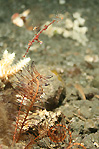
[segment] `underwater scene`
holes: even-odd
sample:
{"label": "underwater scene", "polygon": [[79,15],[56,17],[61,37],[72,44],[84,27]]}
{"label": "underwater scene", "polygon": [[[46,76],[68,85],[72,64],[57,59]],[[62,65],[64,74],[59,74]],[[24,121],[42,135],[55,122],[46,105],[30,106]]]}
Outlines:
{"label": "underwater scene", "polygon": [[27,0],[0,0],[0,149],[95,149],[99,148],[99,0]]}

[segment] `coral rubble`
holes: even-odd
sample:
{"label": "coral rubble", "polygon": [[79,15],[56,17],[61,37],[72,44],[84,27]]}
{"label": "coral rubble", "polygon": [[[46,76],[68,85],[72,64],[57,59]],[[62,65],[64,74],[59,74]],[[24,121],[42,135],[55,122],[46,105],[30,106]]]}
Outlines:
{"label": "coral rubble", "polygon": [[[76,43],[78,44],[82,44],[84,47],[88,41],[88,39],[86,35],[86,34],[88,30],[88,29],[85,25],[84,27],[85,21],[85,19],[81,17],[80,13],[76,12],[72,15],[74,16],[68,17],[67,13],[63,14],[58,14],[59,19],[60,18],[63,18],[63,21],[58,22],[56,26],[52,24],[45,32],[42,32],[47,35],[49,36],[47,37],[51,37],[57,34],[61,35],[65,38],[70,38],[78,42]],[[49,21],[48,21],[44,24],[49,24]]]}

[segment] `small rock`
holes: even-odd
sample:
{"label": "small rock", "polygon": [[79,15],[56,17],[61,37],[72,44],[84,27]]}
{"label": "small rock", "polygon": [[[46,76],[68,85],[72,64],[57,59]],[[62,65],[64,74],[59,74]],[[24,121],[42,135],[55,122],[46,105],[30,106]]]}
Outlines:
{"label": "small rock", "polygon": [[94,79],[92,80],[91,85],[96,88],[99,88],[99,75],[96,75]]}
{"label": "small rock", "polygon": [[59,106],[60,106],[66,95],[66,90],[64,86],[64,84],[61,78],[58,74],[57,72],[51,70],[51,68],[49,68],[46,66],[39,66],[37,67],[40,74],[46,77],[50,77],[46,82],[49,84],[45,86],[43,86],[43,90],[44,92],[42,96],[40,97],[43,98],[45,99],[45,106],[47,110],[52,110],[58,107]]}
{"label": "small rock", "polygon": [[84,128],[86,130],[89,128],[95,128],[95,124],[93,120],[89,119],[85,121]]}
{"label": "small rock", "polygon": [[65,0],[59,0],[59,4],[63,5],[64,3],[65,5]]}

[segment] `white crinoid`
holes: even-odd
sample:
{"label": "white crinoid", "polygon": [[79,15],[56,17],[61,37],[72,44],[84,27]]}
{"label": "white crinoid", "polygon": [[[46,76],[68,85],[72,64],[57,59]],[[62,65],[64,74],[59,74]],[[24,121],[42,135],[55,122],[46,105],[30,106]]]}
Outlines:
{"label": "white crinoid", "polygon": [[0,61],[0,78],[7,79],[8,79],[8,77],[14,74],[23,68],[30,60],[30,58],[25,58],[22,60],[20,60],[17,64],[13,64],[12,66],[13,61],[15,58],[15,53],[10,54],[12,53],[8,53],[8,52],[6,49],[3,54],[3,57]]}

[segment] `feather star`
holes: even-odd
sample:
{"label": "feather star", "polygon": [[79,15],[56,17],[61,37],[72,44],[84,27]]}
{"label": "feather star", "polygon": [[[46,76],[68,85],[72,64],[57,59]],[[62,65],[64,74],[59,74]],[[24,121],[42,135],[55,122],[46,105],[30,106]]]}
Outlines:
{"label": "feather star", "polygon": [[12,65],[13,61],[15,58],[15,53],[10,54],[10,52],[9,54],[7,50],[5,50],[3,54],[3,57],[0,61],[0,78],[3,79],[8,79],[9,76],[11,76],[17,72],[23,68],[21,67],[24,67],[30,60],[30,58],[25,58],[22,60],[21,60],[16,64]]}

